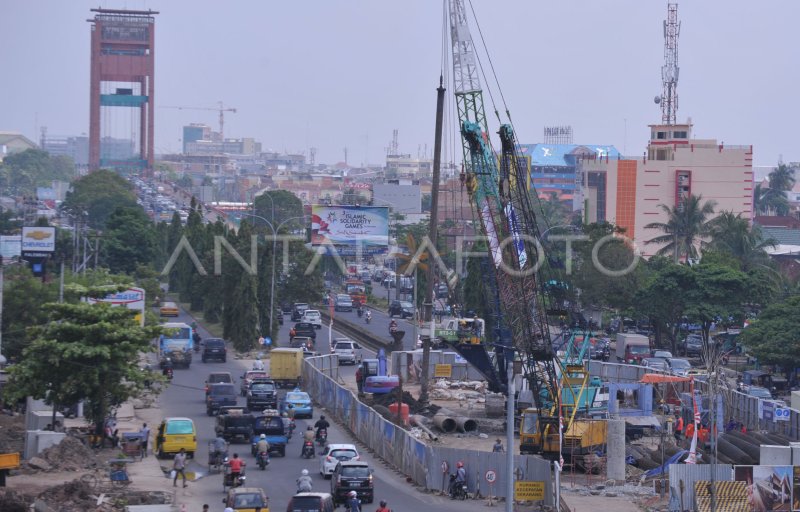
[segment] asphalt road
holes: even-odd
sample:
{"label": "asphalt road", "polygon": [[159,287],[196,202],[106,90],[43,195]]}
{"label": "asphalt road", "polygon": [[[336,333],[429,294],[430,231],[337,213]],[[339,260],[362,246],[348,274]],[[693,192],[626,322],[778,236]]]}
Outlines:
{"label": "asphalt road", "polygon": [[[226,363],[203,363],[196,359],[189,370],[176,369],[173,380],[161,397],[160,402],[164,416],[181,416],[193,418],[198,430],[198,448],[195,459],[189,463],[189,470],[195,472],[201,478],[190,485],[190,491],[216,510],[223,498],[222,475],[207,475],[208,444],[214,437],[214,418],[207,416],[205,410],[203,384],[208,373],[216,371],[228,371],[236,378],[252,365],[252,361],[234,360],[231,356]],[[303,468],[308,469],[313,477],[315,491],[330,492],[330,481],[322,478],[319,473],[319,459],[309,460],[299,458],[300,443],[296,435],[288,444],[286,458],[272,457],[270,464],[265,471],[259,470],[247,444],[232,444],[229,451],[238,453],[247,462],[247,486],[262,487],[270,498],[270,510],[283,512],[296,487],[295,481]],[[414,510],[477,510],[485,508],[482,502],[453,502],[449,498],[416,492],[403,478],[387,468],[363,448],[357,445],[362,458],[374,468],[376,504],[363,506],[366,511],[377,507],[377,500],[386,499],[393,511]],[[355,443],[354,438],[334,423],[329,431],[329,443]],[[317,350],[322,353],[328,353],[327,326],[318,332]],[[314,420],[297,420],[297,431],[302,432],[308,424],[313,424],[324,411],[315,403]],[[347,366],[340,369],[340,379],[353,379],[355,367]],[[287,341],[290,323],[288,317],[280,332],[279,341]],[[178,318],[170,321],[192,322],[191,318],[183,312]],[[199,333],[204,338],[212,336],[200,326]],[[346,315],[357,317],[356,313],[340,313]],[[344,337],[335,331],[333,337]]]}
{"label": "asphalt road", "polygon": [[[392,337],[389,334],[389,324],[391,320],[387,314],[379,310],[371,309],[372,317],[370,323],[367,325],[364,317],[359,318],[356,311],[348,312],[342,311],[334,312],[334,328],[338,318],[360,326],[389,343],[393,341]],[[398,329],[407,332],[403,338],[403,346],[405,350],[415,350],[414,335],[414,327],[411,319],[403,320],[396,316],[394,318],[398,325]]]}

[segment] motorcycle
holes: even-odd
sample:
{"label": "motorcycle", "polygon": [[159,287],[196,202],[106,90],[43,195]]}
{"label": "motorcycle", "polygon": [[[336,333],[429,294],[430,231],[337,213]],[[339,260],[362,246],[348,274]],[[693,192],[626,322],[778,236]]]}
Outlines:
{"label": "motorcycle", "polygon": [[172,381],[174,372],[172,367],[168,367],[163,369],[163,374],[167,377],[168,381]]}
{"label": "motorcycle", "polygon": [[325,446],[327,442],[327,429],[320,429],[317,436],[317,443],[321,446]]}
{"label": "motorcycle", "polygon": [[359,307],[358,306],[357,313],[359,318],[361,318],[362,317],[364,312],[363,313],[363,308]]}
{"label": "motorcycle", "polygon": [[307,459],[312,459],[315,455],[315,451],[314,447],[313,442],[307,440],[304,443],[302,450],[302,456]]}
{"label": "motorcycle", "polygon": [[269,464],[269,456],[268,452],[259,452],[257,455],[257,463],[259,467],[261,470],[265,470],[266,466]]}
{"label": "motorcycle", "polygon": [[294,420],[295,419],[290,419],[288,433],[287,437],[289,438],[287,439],[291,439],[296,428],[296,424]]}
{"label": "motorcycle", "polygon": [[464,500],[467,498],[468,490],[466,483],[456,482],[456,474],[451,474],[449,478],[450,478],[450,494],[453,499],[459,499]]}
{"label": "motorcycle", "polygon": [[245,485],[246,478],[245,473],[245,467],[244,462],[241,468],[238,478],[234,479],[231,470],[227,457],[224,460],[224,464],[225,472],[223,476],[223,492],[225,492],[227,488],[232,488],[241,487]]}
{"label": "motorcycle", "polygon": [[366,324],[370,324],[371,318],[371,314],[367,313],[367,314],[365,318],[365,322]]}

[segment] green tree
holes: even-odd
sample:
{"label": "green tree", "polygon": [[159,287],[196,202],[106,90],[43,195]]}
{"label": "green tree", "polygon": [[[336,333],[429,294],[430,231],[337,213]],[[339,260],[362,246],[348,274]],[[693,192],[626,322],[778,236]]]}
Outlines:
{"label": "green tree", "polygon": [[108,219],[115,210],[120,207],[138,208],[136,197],[131,184],[113,171],[105,170],[97,170],[73,182],[72,189],[67,195],[63,205],[65,209],[76,214],[87,213],[90,225],[96,229],[104,229]]}
{"label": "green tree", "polygon": [[[267,219],[273,226],[277,230],[280,225],[289,219],[304,216],[304,211],[302,202],[296,195],[289,191],[285,190],[269,190],[255,197],[255,214]],[[253,223],[258,226],[258,222]]]}
{"label": "green tree", "polygon": [[766,251],[767,248],[773,248],[777,245],[777,241],[771,238],[765,239],[760,228],[756,225],[750,227],[750,222],[739,214],[734,215],[731,211],[723,211],[719,216],[709,222],[711,241],[709,248],[729,254],[740,262],[742,271],[751,271],[757,268],[771,267],[771,261]]}
{"label": "green tree", "polygon": [[697,285],[686,290],[687,300],[686,315],[692,320],[701,323],[704,342],[708,342],[711,324],[720,321],[723,326],[728,324],[728,318],[734,318],[733,323],[741,324],[743,317],[743,305],[747,302],[749,281],[747,275],[733,267],[712,263],[704,262],[691,268]]}
{"label": "green tree", "polygon": [[779,165],[770,172],[768,176],[769,182],[769,188],[776,191],[784,192],[792,189],[796,181],[794,174],[795,173],[795,169],[783,163],[779,163]]}
{"label": "green tree", "polygon": [[0,166],[0,182],[5,189],[15,195],[34,195],[36,186],[49,186],[53,180],[69,181],[75,176],[75,167],[71,158],[64,156],[51,157],[49,153],[38,149],[29,149],[21,152],[12,154],[5,158]]}
{"label": "green tree", "polygon": [[13,399],[29,396],[39,399],[47,399],[52,405],[71,404],[83,399],[88,403],[84,413],[100,432],[111,408],[140,393],[146,379],[152,379],[151,372],[141,370],[136,363],[141,353],[153,350],[151,341],[158,333],[159,327],[141,327],[134,321],[135,311],[102,304],[51,304],[45,306],[51,321],[34,329],[34,339],[24,351],[21,361],[9,369],[10,377],[6,393]]}
{"label": "green tree", "polygon": [[771,305],[764,309],[756,320],[740,334],[740,341],[746,347],[749,353],[756,357],[762,364],[775,364],[787,369],[795,368],[800,366],[800,296],[794,296],[782,301]]}
{"label": "green tree", "polygon": [[[639,288],[642,277],[642,271],[634,253],[633,246],[619,236],[625,234],[625,230],[607,222],[587,224],[582,231],[589,239],[585,242],[577,242],[572,245],[576,255],[573,269],[574,275],[571,280],[580,291],[580,298],[582,305],[623,310],[633,306],[633,294]],[[622,275],[609,275],[609,270],[613,272],[626,272]],[[597,247],[596,261],[592,251]]]}
{"label": "green tree", "polygon": [[644,282],[642,287],[636,290],[634,298],[635,310],[639,315],[647,316],[656,331],[657,344],[661,346],[661,333],[667,333],[671,345],[671,350],[677,354],[677,343],[680,335],[679,328],[687,308],[687,291],[696,286],[695,275],[690,267],[674,263],[663,257],[654,257],[647,263],[650,271]]}
{"label": "green tree", "polygon": [[141,208],[132,208],[120,207],[113,211],[106,224],[103,240],[104,261],[113,273],[133,273],[138,265],[153,263],[156,252],[156,228]]}
{"label": "green tree", "polygon": [[671,253],[677,263],[682,257],[696,259],[699,255],[697,246],[703,244],[703,238],[709,235],[709,228],[708,224],[709,218],[714,213],[715,201],[709,201],[702,203],[702,196],[691,195],[686,201],[676,206],[670,207],[663,204],[658,206],[668,215],[667,223],[656,222],[645,225],[645,229],[655,229],[665,233],[644,242],[647,244],[665,244],[657,253],[660,257]]}
{"label": "green tree", "polygon": [[19,359],[29,339],[27,328],[45,323],[47,319],[47,312],[42,308],[43,304],[56,300],[57,296],[57,291],[55,287],[46,285],[40,278],[34,277],[29,268],[22,265],[13,265],[6,268],[4,272],[5,286],[4,290],[2,324],[2,350],[4,355],[14,362]]}

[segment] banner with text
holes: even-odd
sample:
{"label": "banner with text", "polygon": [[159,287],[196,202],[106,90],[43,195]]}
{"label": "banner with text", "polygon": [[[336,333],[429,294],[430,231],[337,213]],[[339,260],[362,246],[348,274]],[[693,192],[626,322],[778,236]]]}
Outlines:
{"label": "banner with text", "polygon": [[388,247],[389,211],[387,207],[355,206],[336,206],[312,205],[312,230],[311,241],[313,245],[328,245],[353,247],[359,245],[370,250],[380,247]]}

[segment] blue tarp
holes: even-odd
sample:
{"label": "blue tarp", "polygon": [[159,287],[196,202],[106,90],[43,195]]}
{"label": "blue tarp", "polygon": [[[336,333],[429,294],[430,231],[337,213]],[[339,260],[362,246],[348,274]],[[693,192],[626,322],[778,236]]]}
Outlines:
{"label": "blue tarp", "polygon": [[663,466],[658,467],[645,472],[645,477],[649,478],[660,475],[665,472],[667,467],[671,464],[677,463],[682,457],[686,456],[689,452],[686,450],[682,450],[677,453],[668,459]]}

